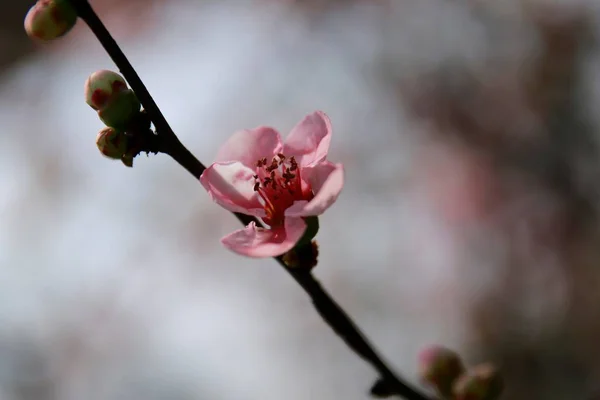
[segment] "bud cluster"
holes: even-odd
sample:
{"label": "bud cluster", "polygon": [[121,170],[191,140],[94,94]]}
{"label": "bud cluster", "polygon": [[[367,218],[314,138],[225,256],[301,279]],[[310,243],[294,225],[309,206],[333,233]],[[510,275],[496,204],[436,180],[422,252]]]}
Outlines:
{"label": "bud cluster", "polygon": [[432,346],[423,350],[419,356],[419,368],[420,376],[423,382],[434,389],[442,399],[455,400],[498,400],[502,391],[502,381],[498,370],[490,363],[481,364],[469,369],[465,369],[462,359],[456,352],[441,346]]}
{"label": "bud cluster", "polygon": [[[114,159],[119,159],[127,166],[132,167],[134,158],[139,152],[141,146],[133,140],[135,135],[130,135],[127,131],[137,131],[135,124],[141,120],[141,105],[135,93],[130,89],[122,76],[112,71],[106,70],[100,70],[91,74],[85,82],[85,102],[96,111],[100,119],[106,126],[97,134],[96,143],[101,153],[107,157]],[[27,33],[32,39],[43,41],[49,41],[63,36],[71,30],[77,21],[77,12],[68,0],[39,0],[31,8],[25,17],[24,26]]]}
{"label": "bud cluster", "polygon": [[107,127],[101,130],[96,139],[96,143],[101,153],[110,158],[119,159],[127,166],[131,167],[133,163],[133,158],[137,152],[132,148],[130,137],[125,133],[140,114],[141,105],[134,92],[130,89],[122,76],[112,71],[106,70],[99,70],[90,75],[86,81],[84,87],[86,103],[97,112],[99,117]]}

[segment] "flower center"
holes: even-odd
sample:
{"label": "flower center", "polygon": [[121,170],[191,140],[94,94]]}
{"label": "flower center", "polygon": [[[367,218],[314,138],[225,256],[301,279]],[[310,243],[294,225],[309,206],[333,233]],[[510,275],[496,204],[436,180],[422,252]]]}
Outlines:
{"label": "flower center", "polygon": [[254,177],[255,181],[254,189],[264,201],[263,205],[266,213],[266,218],[263,218],[264,222],[271,226],[282,225],[284,220],[284,212],[288,208],[296,201],[301,200],[311,200],[313,196],[311,189],[306,183],[302,181],[300,174],[300,169],[297,162],[293,156],[288,159],[284,154],[280,153],[269,162],[266,157],[256,161],[257,173]]}

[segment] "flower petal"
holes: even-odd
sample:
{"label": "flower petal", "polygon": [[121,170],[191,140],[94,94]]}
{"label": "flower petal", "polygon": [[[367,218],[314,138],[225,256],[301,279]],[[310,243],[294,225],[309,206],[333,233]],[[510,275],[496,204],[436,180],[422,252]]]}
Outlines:
{"label": "flower petal", "polygon": [[336,164],[326,161],[311,167],[302,168],[301,173],[305,179],[309,182],[315,195],[313,199],[309,201],[297,201],[284,212],[287,217],[303,217],[320,215],[336,201],[344,185],[344,170],[342,164]]}
{"label": "flower petal", "polygon": [[274,129],[269,127],[262,126],[254,129],[242,130],[234,133],[221,148],[216,157],[215,162],[223,163],[224,162],[238,161],[255,171],[257,160],[264,157],[269,159],[281,151],[282,147],[281,138],[278,132]]}
{"label": "flower petal", "polygon": [[259,201],[257,192],[254,189],[254,171],[239,162],[231,162],[227,163],[214,163],[204,171],[200,178],[200,182],[214,201],[229,211],[236,212],[262,217],[265,215],[263,207]]}
{"label": "flower petal", "polygon": [[284,145],[284,154],[287,156],[295,156],[300,166],[309,166],[326,159],[331,139],[331,124],[329,119],[326,114],[320,111],[316,111],[306,117],[294,127],[286,139]]}
{"label": "flower petal", "polygon": [[251,222],[246,228],[238,230],[222,238],[223,245],[229,249],[241,255],[255,258],[272,257],[281,255],[292,249],[300,239],[306,229],[306,224],[302,218],[285,218],[285,226],[273,229],[268,229],[257,227],[255,223]]}

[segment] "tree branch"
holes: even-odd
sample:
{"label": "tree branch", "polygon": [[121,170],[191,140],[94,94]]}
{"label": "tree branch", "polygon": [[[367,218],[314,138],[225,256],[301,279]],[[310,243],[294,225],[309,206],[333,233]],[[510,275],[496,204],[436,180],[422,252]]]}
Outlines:
{"label": "tree branch", "polygon": [[[382,377],[376,382],[371,391],[374,396],[381,397],[387,397],[393,395],[399,395],[409,400],[428,400],[428,398],[418,392],[403,381],[391,370],[347,314],[336,302],[319,283],[308,269],[295,269],[286,267],[281,256],[274,258],[283,268],[304,290],[310,297],[317,312],[342,340],[359,356],[370,364]],[[82,20],[88,25],[100,42],[136,94],[154,125],[158,136],[159,151],[169,155],[190,173],[197,180],[206,168],[178,139],[135,70],[95,12],[86,0],[69,0]],[[259,226],[263,225],[255,218],[244,214],[234,213],[237,218],[246,225],[253,221]]]}

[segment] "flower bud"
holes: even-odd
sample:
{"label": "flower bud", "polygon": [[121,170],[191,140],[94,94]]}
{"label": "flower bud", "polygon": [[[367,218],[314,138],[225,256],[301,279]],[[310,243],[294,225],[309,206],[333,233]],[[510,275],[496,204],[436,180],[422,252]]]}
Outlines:
{"label": "flower bud", "polygon": [[131,121],[136,117],[140,111],[141,105],[134,92],[130,89],[123,92],[120,92],[107,103],[104,108],[98,111],[98,114],[103,123],[107,126],[122,130],[126,130]]}
{"label": "flower bud", "polygon": [[499,398],[502,391],[503,386],[501,377],[497,370],[493,365],[486,363],[475,367],[467,373],[461,376],[456,382],[453,389],[455,400],[495,400]]}
{"label": "flower bud", "polygon": [[99,132],[96,139],[96,143],[98,148],[102,154],[109,158],[116,159],[120,159],[128,151],[128,137],[122,132],[110,127],[106,127]]}
{"label": "flower bud", "polygon": [[436,389],[439,395],[447,397],[452,393],[452,388],[455,381],[464,371],[464,367],[461,359],[457,353],[442,346],[434,345],[423,350],[419,355],[419,371],[422,380]]}
{"label": "flower bud", "polygon": [[127,84],[124,78],[119,74],[109,70],[100,70],[91,74],[86,81],[84,86],[86,103],[95,110],[98,111],[102,110],[116,97],[121,93],[128,90]]}
{"label": "flower bud", "polygon": [[77,14],[67,0],[38,0],[36,4],[29,9],[24,21],[24,26],[27,34],[30,38],[45,41],[53,40],[66,34],[75,24],[77,20]]}

